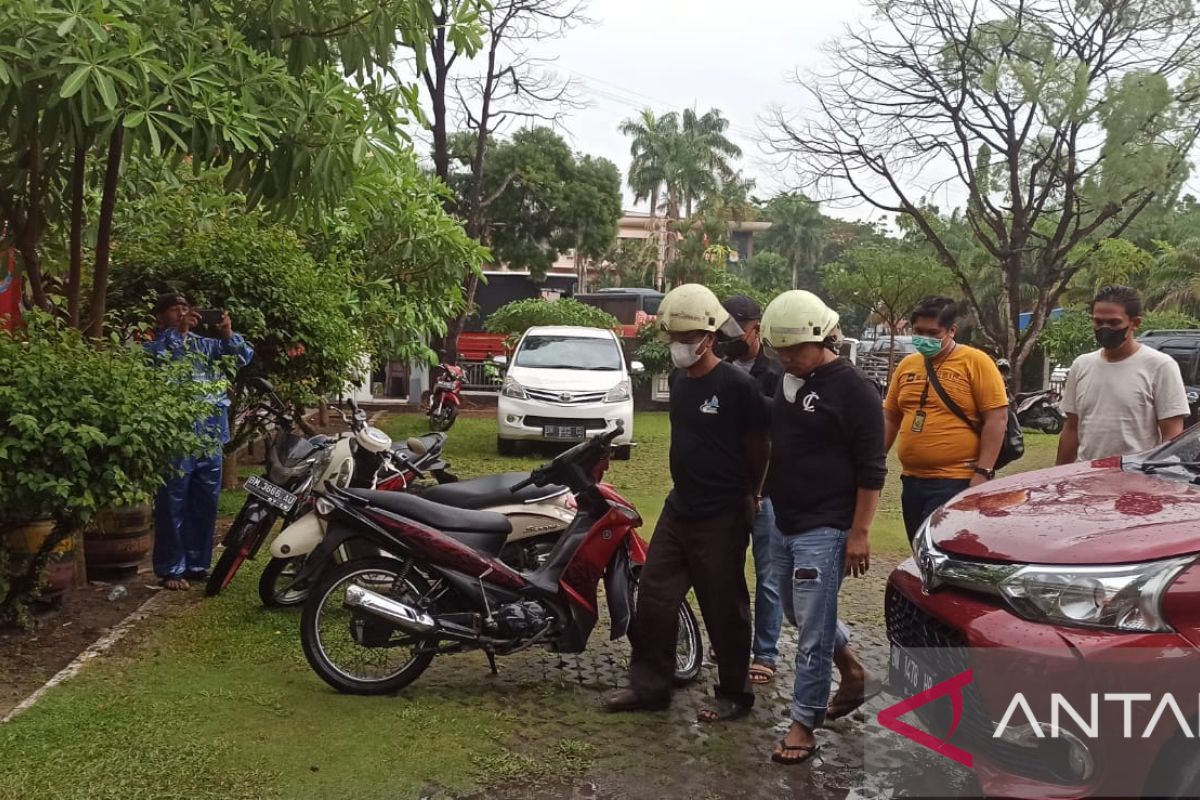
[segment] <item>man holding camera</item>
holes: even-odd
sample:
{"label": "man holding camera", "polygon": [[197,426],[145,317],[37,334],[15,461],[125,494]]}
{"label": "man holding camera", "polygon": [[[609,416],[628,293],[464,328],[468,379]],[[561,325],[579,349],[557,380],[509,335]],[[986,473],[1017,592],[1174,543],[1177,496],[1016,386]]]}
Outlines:
{"label": "man holding camera", "polygon": [[[214,409],[209,417],[197,421],[197,431],[214,438],[214,451],[197,456],[187,456],[173,463],[155,500],[155,535],[153,566],[161,586],[173,590],[186,590],[190,581],[206,580],[211,561],[218,502],[222,484],[223,455],[221,447],[230,439],[228,412],[230,401],[223,391],[208,397]],[[233,333],[230,319],[227,312],[204,312],[194,307],[186,296],[178,293],[165,293],[155,303],[156,338],[145,346],[155,357],[173,360],[188,357],[195,358],[195,380],[211,384],[221,379],[220,360],[232,357],[239,369],[253,359],[253,350],[240,335]],[[210,337],[193,333],[203,320],[215,335]]]}

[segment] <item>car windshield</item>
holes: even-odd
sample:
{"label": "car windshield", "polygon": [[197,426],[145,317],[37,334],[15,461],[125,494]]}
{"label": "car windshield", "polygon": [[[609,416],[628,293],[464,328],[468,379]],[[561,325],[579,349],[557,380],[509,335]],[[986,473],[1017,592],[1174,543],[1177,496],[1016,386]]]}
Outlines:
{"label": "car windshield", "polygon": [[1195,426],[1172,441],[1140,458],[1128,460],[1130,466],[1147,471],[1157,471],[1174,467],[1194,473],[1200,461],[1200,426]]}
{"label": "car windshield", "polygon": [[620,371],[622,362],[621,352],[614,339],[606,338],[579,337],[560,335],[535,335],[526,337],[515,357],[515,366],[546,369],[575,369],[609,371]]}
{"label": "car windshield", "polygon": [[[897,337],[895,341],[895,353],[909,354],[915,351],[915,347],[910,338],[903,338]],[[871,350],[872,354],[885,355],[891,351],[891,337],[876,340]]]}

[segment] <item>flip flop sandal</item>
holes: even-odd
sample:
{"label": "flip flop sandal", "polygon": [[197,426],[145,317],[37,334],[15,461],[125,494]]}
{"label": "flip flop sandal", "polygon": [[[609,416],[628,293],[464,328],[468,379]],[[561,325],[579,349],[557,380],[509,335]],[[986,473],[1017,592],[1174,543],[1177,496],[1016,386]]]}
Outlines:
{"label": "flip flop sandal", "polygon": [[717,698],[712,708],[701,711],[697,719],[701,723],[709,724],[736,720],[749,714],[752,710],[752,704],[739,702],[726,698]]}
{"label": "flip flop sandal", "polygon": [[847,716],[862,706],[868,701],[881,693],[883,686],[880,681],[870,682],[864,687],[864,691],[852,698],[837,700],[835,696],[828,706],[826,714],[826,720],[833,721]]}
{"label": "flip flop sandal", "polygon": [[[188,581],[181,576],[175,576],[171,577],[166,577],[158,579],[158,585],[164,589],[174,591],[184,591],[190,588]],[[170,586],[167,584],[178,584],[174,586]]]}
{"label": "flip flop sandal", "polygon": [[758,662],[753,662],[749,668],[749,676],[750,680],[753,685],[765,685],[770,683],[775,674],[775,669],[769,665]]}
{"label": "flip flop sandal", "polygon": [[[776,763],[789,766],[801,764],[809,760],[820,752],[821,746],[816,744],[809,746],[794,746],[786,744],[786,738],[780,740],[780,746],[784,753],[774,752],[772,755],[771,760]],[[790,757],[785,754],[789,751],[799,751],[804,754],[799,757]]]}

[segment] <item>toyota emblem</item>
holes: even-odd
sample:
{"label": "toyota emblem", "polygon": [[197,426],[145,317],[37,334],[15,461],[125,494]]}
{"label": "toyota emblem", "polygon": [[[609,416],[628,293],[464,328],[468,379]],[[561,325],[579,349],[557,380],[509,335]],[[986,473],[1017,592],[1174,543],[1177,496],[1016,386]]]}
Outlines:
{"label": "toyota emblem", "polygon": [[566,392],[562,392],[559,396],[560,401],[565,402],[570,402],[573,398],[573,394]]}

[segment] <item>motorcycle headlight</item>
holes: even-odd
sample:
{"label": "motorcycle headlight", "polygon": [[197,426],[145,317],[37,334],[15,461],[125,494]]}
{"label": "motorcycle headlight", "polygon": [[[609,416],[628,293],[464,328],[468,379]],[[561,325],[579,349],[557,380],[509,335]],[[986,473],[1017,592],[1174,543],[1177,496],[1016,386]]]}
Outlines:
{"label": "motorcycle headlight", "polygon": [[518,399],[527,399],[527,394],[524,387],[514,379],[510,377],[506,377],[502,386],[501,393],[505,396]]}
{"label": "motorcycle headlight", "polygon": [[608,391],[604,398],[604,402],[611,403],[623,402],[629,400],[631,396],[631,388],[629,380],[623,380]]}
{"label": "motorcycle headlight", "polygon": [[1018,614],[1030,620],[1064,625],[1132,632],[1168,632],[1173,630],[1162,615],[1162,599],[1171,583],[1184,569],[1195,561],[1194,555],[1179,558],[1136,564],[1094,567],[1046,566],[1033,565],[1022,567],[1001,583],[1000,592]]}

